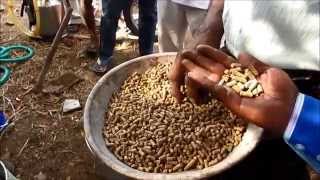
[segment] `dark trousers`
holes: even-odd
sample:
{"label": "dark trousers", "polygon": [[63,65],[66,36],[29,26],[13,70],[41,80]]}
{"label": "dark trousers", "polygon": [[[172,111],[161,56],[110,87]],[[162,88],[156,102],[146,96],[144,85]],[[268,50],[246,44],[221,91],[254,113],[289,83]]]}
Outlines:
{"label": "dark trousers", "polygon": [[[102,6],[103,14],[101,18],[100,41],[100,49],[99,53],[102,64],[106,64],[111,56],[112,56],[116,41],[116,34],[118,23],[122,10],[128,6],[130,1],[128,0],[102,0]],[[155,32],[157,20],[156,0],[139,0],[139,49],[140,55],[145,55],[153,53],[153,46],[155,38]]]}

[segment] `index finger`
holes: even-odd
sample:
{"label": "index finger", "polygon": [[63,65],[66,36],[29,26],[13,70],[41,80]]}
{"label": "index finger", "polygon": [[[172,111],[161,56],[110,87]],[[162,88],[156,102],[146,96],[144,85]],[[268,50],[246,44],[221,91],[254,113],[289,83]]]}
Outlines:
{"label": "index finger", "polygon": [[216,74],[210,72],[203,68],[198,66],[191,61],[184,59],[182,62],[182,63],[186,69],[187,69],[188,73],[187,75],[197,82],[200,85],[209,89],[212,89],[215,84],[220,80],[220,76]]}
{"label": "index finger", "polygon": [[180,86],[183,85],[184,77],[184,75],[185,71],[181,61],[182,61],[181,55],[179,54],[178,54],[175,59],[174,63],[170,69],[168,76],[169,79],[171,83],[171,94],[176,98],[178,102],[181,102],[183,95],[181,91],[180,90]]}
{"label": "index finger", "polygon": [[231,64],[235,62],[235,59],[223,52],[210,46],[206,45],[198,45],[197,48],[198,53],[203,55],[209,58],[214,60],[215,61],[220,63],[225,66],[225,67],[230,68]]}
{"label": "index finger", "polygon": [[197,65],[215,74],[222,75],[225,69],[225,66],[222,64],[214,60],[213,60],[206,56],[204,56],[201,54],[194,53],[190,51],[186,51],[182,53],[182,55],[183,59],[187,59],[191,61]]}

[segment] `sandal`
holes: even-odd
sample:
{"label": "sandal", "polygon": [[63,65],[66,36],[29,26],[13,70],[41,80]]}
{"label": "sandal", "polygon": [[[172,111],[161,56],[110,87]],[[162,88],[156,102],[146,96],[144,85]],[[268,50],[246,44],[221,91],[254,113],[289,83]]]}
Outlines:
{"label": "sandal", "polygon": [[106,64],[100,64],[97,62],[91,66],[90,69],[91,70],[96,73],[105,73],[110,69],[111,65],[111,64],[110,62]]}

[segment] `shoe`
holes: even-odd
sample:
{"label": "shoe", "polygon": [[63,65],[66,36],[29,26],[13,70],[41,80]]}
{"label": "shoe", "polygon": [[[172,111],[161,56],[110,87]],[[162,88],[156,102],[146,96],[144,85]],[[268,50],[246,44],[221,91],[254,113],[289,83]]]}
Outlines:
{"label": "shoe", "polygon": [[101,63],[100,57],[97,61],[97,62],[90,67],[90,70],[94,71],[93,72],[101,74],[102,73],[106,73],[111,67],[111,61],[112,57],[110,57],[109,59],[108,57],[107,63]]}

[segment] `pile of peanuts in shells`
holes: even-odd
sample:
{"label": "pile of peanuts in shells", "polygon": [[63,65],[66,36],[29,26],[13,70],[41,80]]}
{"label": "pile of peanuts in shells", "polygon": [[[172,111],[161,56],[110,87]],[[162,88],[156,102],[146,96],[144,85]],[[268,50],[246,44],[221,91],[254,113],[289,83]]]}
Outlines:
{"label": "pile of peanuts in shells", "polygon": [[238,63],[232,63],[230,69],[226,69],[223,76],[218,84],[220,85],[224,85],[230,87],[235,91],[241,96],[247,97],[251,97],[258,96],[262,93],[263,93],[263,89],[261,85],[257,80],[256,78],[259,74],[257,70],[252,66],[250,66],[247,68],[242,67],[242,65]]}
{"label": "pile of peanuts in shells", "polygon": [[170,84],[167,75],[171,63],[163,64],[160,63],[141,74],[135,73],[128,77],[117,93],[114,93],[110,101],[106,115],[106,121],[103,133],[107,148],[111,150],[118,159],[131,167],[145,172],[164,173],[169,173],[185,171],[195,169],[203,169],[214,165],[223,160],[240,142],[247,126],[245,122],[237,117],[224,107],[222,103],[210,97],[208,104],[196,105],[187,97],[179,105],[170,94]]}

